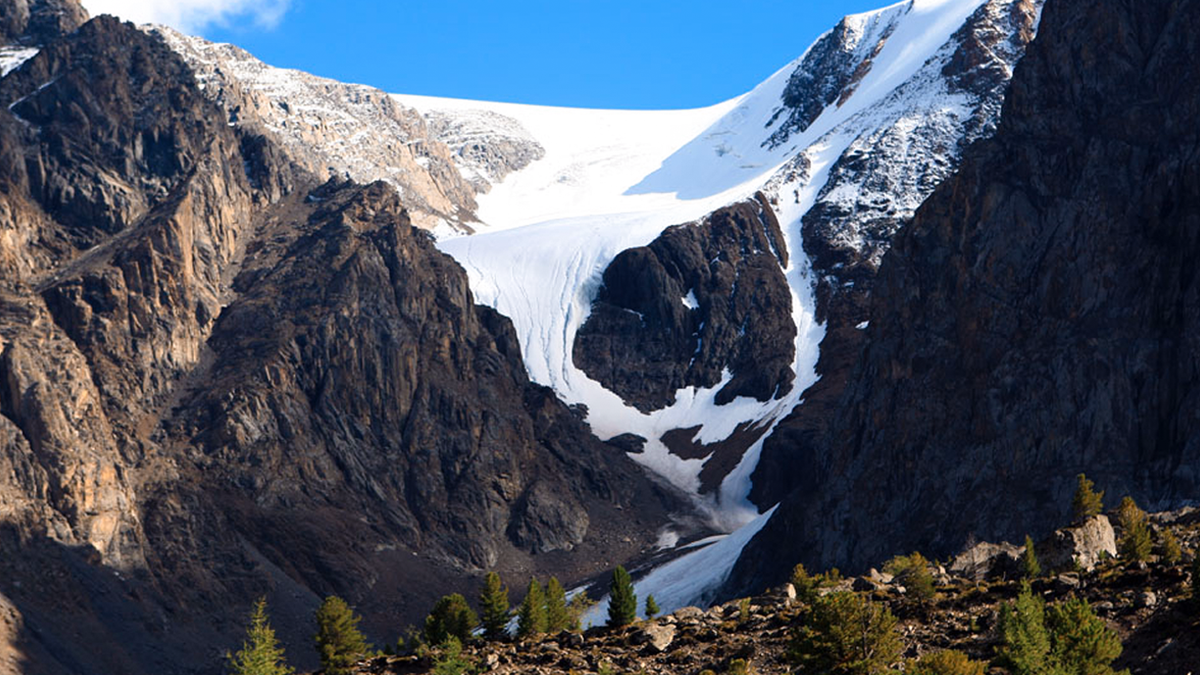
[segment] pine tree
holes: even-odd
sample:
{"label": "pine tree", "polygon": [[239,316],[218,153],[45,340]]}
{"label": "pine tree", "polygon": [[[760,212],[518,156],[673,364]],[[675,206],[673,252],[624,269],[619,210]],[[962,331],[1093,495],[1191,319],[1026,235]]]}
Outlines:
{"label": "pine tree", "polygon": [[485,577],[484,585],[479,598],[479,604],[482,615],[481,620],[485,638],[489,640],[499,640],[508,636],[509,607],[508,590],[502,583],[500,576],[494,572],[489,572]]}
{"label": "pine tree", "polygon": [[637,617],[637,599],[631,577],[622,566],[618,566],[613,573],[610,585],[610,597],[608,611],[608,627],[622,627],[633,623]]}
{"label": "pine tree", "polygon": [[569,621],[568,630],[578,632],[582,630],[582,617],[597,603],[584,592],[580,592],[572,596],[568,604],[568,609]]}
{"label": "pine tree", "polygon": [[652,618],[659,614],[660,610],[655,598],[652,594],[648,594],[645,600],[645,616],[648,618]]}
{"label": "pine tree", "polygon": [[567,604],[565,591],[556,577],[550,577],[546,587],[546,615],[547,633],[556,634],[571,628],[571,617]]}
{"label": "pine tree", "polygon": [[441,597],[425,620],[424,635],[427,644],[435,647],[441,645],[452,637],[464,643],[470,639],[471,631],[479,622],[478,618],[462,595],[456,593]]}
{"label": "pine tree", "polygon": [[810,576],[804,565],[799,563],[795,565],[790,581],[796,592],[797,598],[806,603],[811,603],[816,597],[817,585],[817,580]]}
{"label": "pine tree", "polygon": [[1009,668],[1013,675],[1046,675],[1054,671],[1050,654],[1050,640],[1045,625],[1045,605],[1042,599],[1034,595],[1026,581],[1015,603],[1001,605],[999,630],[1003,644],[998,650],[1001,664]]}
{"label": "pine tree", "polygon": [[1027,533],[1025,544],[1025,549],[1022,559],[1024,575],[1027,580],[1031,580],[1037,578],[1041,575],[1041,567],[1036,555],[1033,541]]}
{"label": "pine tree", "polygon": [[884,569],[887,573],[892,574],[899,583],[904,586],[908,598],[919,603],[924,603],[933,599],[936,594],[935,583],[927,560],[917,551],[908,556],[896,556],[885,565]]}
{"label": "pine tree", "polygon": [[1074,521],[1078,523],[1101,513],[1103,509],[1103,491],[1095,492],[1093,482],[1082,473],[1077,475],[1077,488],[1072,501],[1072,509]]}
{"label": "pine tree", "polygon": [[797,675],[883,675],[901,655],[903,646],[895,630],[897,621],[887,608],[848,591],[838,591],[816,598],[803,624],[794,636],[789,647],[788,656],[797,666]]}
{"label": "pine tree", "polygon": [[1148,560],[1152,546],[1147,514],[1139,508],[1131,497],[1126,496],[1117,509],[1118,522],[1123,531],[1119,545],[1120,556],[1127,562],[1138,562]]}
{"label": "pine tree", "polygon": [[462,657],[462,644],[455,636],[450,636],[442,644],[435,658],[431,675],[463,675],[471,670],[472,664]]}
{"label": "pine tree", "polygon": [[539,582],[535,579],[531,579],[526,595],[518,611],[518,637],[524,638],[545,633],[547,629],[547,618],[545,594]]}
{"label": "pine tree", "polygon": [[266,610],[266,600],[264,596],[255,603],[242,647],[236,654],[226,656],[230,669],[234,675],[290,675],[294,670],[286,664],[283,650],[280,646],[273,630],[270,625]]}
{"label": "pine tree", "polygon": [[315,615],[317,630],[314,641],[326,675],[350,675],[354,664],[367,652],[368,646],[363,635],[357,627],[362,618],[355,615],[345,601],[336,596],[328,596],[320,606]]}
{"label": "pine tree", "polygon": [[1177,538],[1173,532],[1168,528],[1164,527],[1160,533],[1159,540],[1162,560],[1171,565],[1179,563],[1182,558],[1182,551]]}
{"label": "pine tree", "polygon": [[1050,607],[1046,615],[1046,624],[1050,634],[1052,655],[1056,666],[1066,673],[1073,675],[1115,675],[1110,665],[1122,653],[1122,645],[1116,632],[1094,613],[1087,601],[1076,598],[1071,598],[1066,601]]}

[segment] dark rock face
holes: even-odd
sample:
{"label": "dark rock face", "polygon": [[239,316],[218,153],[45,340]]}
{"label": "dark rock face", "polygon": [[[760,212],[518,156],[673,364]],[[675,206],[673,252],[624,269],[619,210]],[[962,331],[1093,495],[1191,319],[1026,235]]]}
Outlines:
{"label": "dark rock face", "polygon": [[[187,66],[158,39],[104,16],[47,46],[0,83],[0,352],[0,604],[12,608],[13,645],[27,656],[24,672],[129,673],[215,672],[220,651],[242,631],[246,602],[268,594],[276,627],[291,646],[309,643],[311,610],[324,594],[337,593],[359,606],[368,630],[386,639],[425,613],[439,594],[468,586],[483,567],[578,580],[650,546],[673,501],[619,451],[596,441],[580,418],[547,390],[529,383],[509,320],[474,304],[463,270],[413,227],[395,191],[385,186],[330,183],[320,187],[271,140],[231,126],[219,108],[201,95]],[[298,648],[299,666],[313,665]]]}
{"label": "dark rock face", "polygon": [[813,45],[799,66],[790,76],[782,97],[783,106],[775,114],[767,127],[778,125],[765,144],[772,148],[782,146],[794,135],[805,131],[827,107],[850,96],[858,82],[869,71],[873,59],[881,50],[895,28],[895,20],[910,7],[904,6],[867,17],[847,17]]}
{"label": "dark rock face", "polygon": [[815,273],[816,319],[827,326],[816,367],[821,378],[805,392],[805,402],[768,437],[753,482],[752,499],[763,508],[776,504],[807,478],[796,475],[795,464],[803,465],[826,429],[862,349],[873,287],[883,257],[922,201],[957,168],[962,152],[977,140],[992,135],[1012,69],[1033,37],[1041,7],[1040,0],[992,0],[980,6],[953,36],[938,61],[944,65],[927,75],[943,79],[947,97],[957,97],[970,111],[965,118],[920,109],[855,140],[829,170],[829,176],[816,201],[802,219],[803,242]]}
{"label": "dark rock face", "polygon": [[1065,521],[1075,474],[1083,470],[1111,495],[1129,494],[1151,507],[1200,495],[1200,293],[1194,260],[1200,253],[1200,173],[1200,48],[1196,2],[1169,0],[1132,4],[1106,0],[1071,3],[1049,1],[1036,39],[1016,71],[997,135],[972,147],[958,174],[939,187],[885,257],[871,302],[867,343],[826,435],[793,469],[804,481],[749,547],[736,570],[734,586],[756,588],[785,574],[783,562],[857,569],[892,554],[915,549],[942,556],[961,546],[971,533],[987,539],[1014,539]]}
{"label": "dark rock face", "polygon": [[604,283],[587,320],[577,334],[572,358],[581,370],[646,413],[672,404],[677,390],[686,386],[709,387],[719,384],[727,367],[734,377],[717,394],[718,405],[743,395],[765,401],[791,390],[796,328],[791,318],[791,295],[783,272],[788,255],[778,221],[762,195],[755,199],[718,210],[699,223],[669,228],[648,246],[626,250],[617,256],[604,272]]}
{"label": "dark rock face", "polygon": [[60,36],[78,28],[88,19],[88,15],[77,0],[8,0],[0,5],[0,45],[13,45],[32,46],[43,45]]}

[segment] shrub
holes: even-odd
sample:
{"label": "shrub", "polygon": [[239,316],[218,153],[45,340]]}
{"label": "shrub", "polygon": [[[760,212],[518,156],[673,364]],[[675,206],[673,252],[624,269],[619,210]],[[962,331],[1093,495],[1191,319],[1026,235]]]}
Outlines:
{"label": "shrub", "polygon": [[426,644],[435,646],[444,644],[450,637],[457,638],[462,644],[470,639],[471,630],[479,623],[478,617],[468,604],[463,596],[457,593],[441,597],[425,620],[424,635]]}
{"label": "shrub", "polygon": [[545,633],[547,629],[547,619],[545,595],[539,582],[535,579],[531,579],[524,599],[518,611],[518,625],[517,636],[523,638]]}
{"label": "shrub", "polygon": [[1139,508],[1131,497],[1126,496],[1117,509],[1118,522],[1123,531],[1119,545],[1120,557],[1127,562],[1136,562],[1148,560],[1151,550],[1151,539],[1148,522],[1148,516]]}
{"label": "shrub", "polygon": [[284,650],[280,647],[274,631],[270,625],[266,610],[266,600],[264,596],[254,604],[242,649],[232,655],[225,655],[233,675],[290,675],[294,670],[285,663]]}
{"label": "shrub", "polygon": [[485,639],[498,640],[508,636],[509,609],[508,590],[502,583],[500,576],[494,572],[489,572],[485,578],[484,585],[479,598],[479,604],[482,615],[481,620]]}
{"label": "shrub", "polygon": [[1031,537],[1027,534],[1025,541],[1025,549],[1022,558],[1022,565],[1025,579],[1030,580],[1037,578],[1041,575],[1041,567],[1036,555],[1034,543]]}
{"label": "shrub", "polygon": [[795,672],[801,675],[876,675],[884,672],[900,657],[902,646],[895,630],[896,620],[887,608],[872,602],[853,592],[843,591],[831,593],[816,600],[792,640],[788,654],[797,667]]}
{"label": "shrub", "polygon": [[1101,513],[1103,509],[1103,491],[1098,493],[1093,490],[1094,484],[1081,472],[1077,477],[1077,488],[1072,501],[1072,509],[1074,522],[1078,523]]}
{"label": "shrub", "polygon": [[908,556],[896,556],[884,565],[884,569],[887,573],[892,574],[899,583],[904,586],[907,597],[917,602],[924,603],[933,599],[936,593],[934,579],[928,561],[917,551]]}
{"label": "shrub", "polygon": [[918,660],[909,664],[904,671],[904,675],[984,675],[985,663],[971,660],[966,654],[953,650],[944,650],[924,655]]}
{"label": "shrub", "polygon": [[330,596],[325,599],[316,612],[315,618],[317,626],[314,642],[326,675],[350,675],[354,664],[363,657],[369,648],[363,635],[357,627],[362,617],[356,616],[344,600],[336,596]]}
{"label": "shrub", "polygon": [[750,675],[752,671],[748,663],[745,659],[738,658],[730,661],[727,671],[728,675]]}
{"label": "shrub", "polygon": [[610,585],[610,598],[608,610],[608,626],[613,627],[619,627],[629,625],[637,619],[637,599],[631,577],[622,566],[618,566],[613,573]]}

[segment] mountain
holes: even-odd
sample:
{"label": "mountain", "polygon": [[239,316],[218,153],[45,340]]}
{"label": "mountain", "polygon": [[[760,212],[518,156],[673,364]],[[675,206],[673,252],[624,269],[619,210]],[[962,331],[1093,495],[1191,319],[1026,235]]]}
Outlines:
{"label": "mountain", "polygon": [[1115,500],[1128,493],[1140,503],[1156,506],[1194,501],[1199,493],[1197,436],[1200,350],[1195,338],[1200,308],[1196,272],[1200,202],[1196,125],[1200,96],[1196,3],[1186,2],[1125,3],[1097,0],[1074,4],[1049,1],[1038,37],[1018,67],[995,135],[970,148],[959,172],[936,189],[883,259],[871,299],[864,345],[824,434],[817,436],[792,469],[808,479],[792,492],[742,556],[731,593],[782,577],[776,561],[783,555],[817,567],[836,564],[858,570],[875,558],[919,548],[932,556],[952,552],[969,538],[1016,538],[1029,529],[1037,536],[1065,519],[1077,472],[1085,472]]}
{"label": "mountain", "polygon": [[[463,264],[480,299],[513,319],[530,377],[587,410],[587,421],[599,436],[627,445],[632,457],[692,496],[714,526],[726,532],[759,520],[760,514],[810,478],[795,470],[841,394],[861,348],[872,285],[882,256],[924,198],[956,169],[964,148],[994,131],[1011,71],[1036,31],[1041,5],[1033,1],[911,1],[845,19],[801,56],[749,93],[711,108],[661,112],[587,111],[404,96],[398,99],[431,117],[476,121],[491,113],[516,120],[545,150],[545,158],[512,175],[479,198],[480,231],[473,236],[443,239],[438,245]],[[715,592],[738,554],[732,549],[713,570],[709,592]]]}
{"label": "mountain", "polygon": [[[1090,0],[1082,13],[1032,0],[911,0],[845,19],[753,91],[704,109],[672,111],[583,110],[407,96],[274,68],[231,46],[85,14],[72,0],[0,0],[0,271],[0,613],[10,668],[24,672],[216,672],[253,599],[267,595],[275,626],[289,646],[309,644],[312,608],[328,593],[348,598],[374,640],[391,640],[444,593],[469,591],[487,569],[515,578],[555,574],[574,587],[627,563],[666,611],[774,583],[796,562],[860,567],[912,548],[948,554],[972,533],[1014,539],[1013,528],[1056,525],[1067,484],[1079,470],[1158,507],[1194,496],[1192,252],[1195,54],[1187,0],[1129,6]],[[1111,36],[1115,49],[1097,50],[1093,35]]]}
{"label": "mountain", "polygon": [[685,507],[677,495],[653,482],[618,449],[602,444],[551,391],[528,381],[509,320],[474,302],[464,271],[413,225],[394,184],[326,180],[261,125],[234,123],[164,38],[102,16],[64,34],[22,36],[26,59],[0,80],[0,183],[0,514],[0,589],[13,668],[25,672],[213,672],[239,632],[245,603],[265,593],[276,610],[277,628],[292,645],[308,642],[312,610],[324,594],[339,593],[358,606],[371,633],[387,636],[421,617],[444,590],[490,569],[582,579],[650,548],[669,513]]}

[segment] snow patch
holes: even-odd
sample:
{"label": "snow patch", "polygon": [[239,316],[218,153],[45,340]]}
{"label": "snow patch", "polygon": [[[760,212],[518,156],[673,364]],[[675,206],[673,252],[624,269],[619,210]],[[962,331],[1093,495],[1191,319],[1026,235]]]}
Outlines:
{"label": "snow patch", "polygon": [[689,289],[687,295],[681,298],[681,301],[684,306],[690,310],[694,310],[699,308],[699,305],[693,289]]}
{"label": "snow patch", "polygon": [[[730,573],[745,546],[762,528],[778,508],[774,507],[735,532],[705,546],[658,567],[634,584],[639,601],[639,616],[643,616],[644,601],[647,595],[653,595],[663,614],[668,614],[685,606],[710,604]],[[605,596],[583,616],[584,626],[597,626],[606,623],[609,598]]]}
{"label": "snow patch", "polygon": [[40,49],[36,48],[14,47],[0,47],[0,77],[5,76],[38,54]]}

